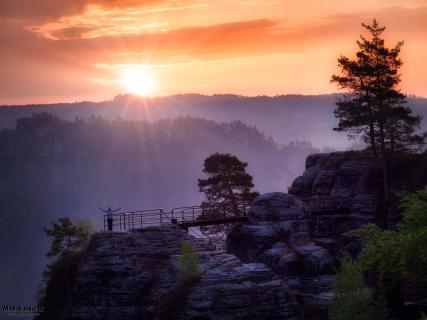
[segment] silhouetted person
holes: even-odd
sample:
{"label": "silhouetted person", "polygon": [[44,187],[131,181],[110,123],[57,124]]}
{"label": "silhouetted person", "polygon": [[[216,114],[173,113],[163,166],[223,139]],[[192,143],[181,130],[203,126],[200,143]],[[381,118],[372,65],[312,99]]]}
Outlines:
{"label": "silhouetted person", "polygon": [[100,208],[98,209],[106,213],[107,215],[108,231],[112,231],[113,227],[113,213],[116,212],[121,209],[122,208],[120,208],[113,210],[112,211],[111,207],[107,207],[109,208],[107,210]]}

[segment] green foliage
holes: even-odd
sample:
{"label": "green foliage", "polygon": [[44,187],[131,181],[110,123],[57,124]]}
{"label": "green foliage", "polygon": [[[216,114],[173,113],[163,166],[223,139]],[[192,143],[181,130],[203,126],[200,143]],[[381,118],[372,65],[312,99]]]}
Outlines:
{"label": "green foliage", "polygon": [[364,245],[361,255],[359,259],[359,264],[363,271],[374,270],[378,272],[381,279],[391,279],[395,277],[395,275],[400,274],[401,266],[399,262],[400,253],[397,252],[398,248],[398,241],[397,232],[388,230],[382,230],[377,226],[373,224],[367,224],[357,230],[348,232],[348,235],[361,239]]}
{"label": "green foliage", "polygon": [[201,274],[198,264],[197,256],[192,245],[189,243],[184,243],[181,248],[181,253],[178,257],[178,263],[179,277],[182,282],[190,282],[199,278],[200,278]]}
{"label": "green foliage", "polygon": [[401,264],[403,268],[403,276],[427,283],[427,275],[425,271],[427,270],[427,186],[424,189],[404,198],[403,203],[404,212],[402,223],[398,226],[399,230],[399,245],[401,257]]}
{"label": "green foliage", "polygon": [[329,320],[366,320],[373,319],[372,299],[370,294],[364,284],[363,275],[357,264],[353,263],[350,257],[346,256],[341,259],[341,266],[337,276],[337,281],[334,290],[334,295],[329,308]]}
{"label": "green foliage", "polygon": [[381,230],[377,226],[370,224],[366,225],[359,229],[348,233],[350,235],[360,238],[364,245],[359,261],[364,270],[375,270],[381,279],[393,280],[397,281],[401,279],[410,279],[427,283],[427,275],[425,271],[427,268],[427,186],[424,189],[404,198],[403,205],[404,211],[402,221],[398,226],[397,231]]}
{"label": "green foliage", "polygon": [[247,163],[241,161],[235,156],[228,154],[214,153],[204,160],[204,168],[203,172],[208,175],[208,179],[198,179],[198,185],[201,192],[205,193],[206,199],[206,204],[213,205],[221,204],[230,206],[235,208],[241,203],[250,202],[259,194],[251,190],[254,186],[252,180],[252,176],[247,173],[246,172]]}
{"label": "green foliage", "polygon": [[161,298],[155,312],[158,318],[164,320],[170,320],[177,319],[183,310],[184,310],[187,303],[187,298],[191,291],[193,286],[201,279],[201,272],[198,265],[197,256],[192,244],[188,243],[184,243],[181,247],[181,253],[178,258],[179,283],[175,286],[163,296]]}
{"label": "green foliage", "polygon": [[92,232],[92,228],[90,222],[87,220],[80,220],[73,224],[69,218],[65,217],[64,218],[60,218],[58,223],[52,223],[52,229],[45,228],[43,229],[46,235],[53,238],[52,240],[51,247],[47,255],[49,257],[59,257],[81,249],[87,242]]}
{"label": "green foliage", "polygon": [[40,304],[45,305],[48,310],[39,317],[39,319],[53,319],[59,314],[61,314],[72,296],[72,288],[73,280],[77,272],[77,267],[81,257],[82,251],[87,245],[90,239],[92,232],[92,228],[89,220],[80,220],[74,223],[68,218],[60,218],[57,223],[52,223],[52,227],[43,229],[46,235],[52,238],[51,246],[47,256],[53,259],[47,265],[42,274],[42,282],[38,285],[37,292],[37,298]]}
{"label": "green foliage", "polygon": [[427,315],[423,312],[421,312],[420,318],[417,320],[427,320]]}

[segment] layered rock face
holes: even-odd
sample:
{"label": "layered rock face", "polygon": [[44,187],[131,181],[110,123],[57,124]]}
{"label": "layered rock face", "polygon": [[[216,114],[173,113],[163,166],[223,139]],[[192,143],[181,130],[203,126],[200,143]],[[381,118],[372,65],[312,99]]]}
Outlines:
{"label": "layered rock face", "polygon": [[[306,319],[326,319],[328,305],[332,295],[338,256],[345,250],[355,254],[359,248],[359,244],[345,236],[346,231],[354,229],[368,222],[380,222],[381,177],[380,172],[365,153],[342,153],[318,154],[308,157],[304,174],[296,179],[288,193],[271,193],[262,195],[255,200],[249,212],[249,223],[236,225],[227,238],[228,251],[233,254],[209,251],[207,243],[189,236],[186,232],[170,227],[154,227],[127,233],[104,233],[98,234],[80,263],[68,314],[73,319],[299,319],[301,309]],[[177,261],[182,243],[191,242],[196,249],[202,275],[200,279],[184,286],[179,280]]]}
{"label": "layered rock face", "polygon": [[357,253],[360,248],[357,243],[344,236],[345,232],[356,229],[362,225],[370,222],[380,224],[384,223],[381,208],[381,200],[382,180],[381,165],[373,162],[369,153],[359,152],[338,152],[327,154],[315,154],[308,157],[306,161],[306,170],[302,176],[296,178],[288,192],[303,201],[310,213],[309,223],[311,238],[317,243],[327,248],[334,256],[338,256],[343,250],[352,253]]}
{"label": "layered rock face", "polygon": [[[102,233],[97,235],[80,264],[73,292],[73,296],[68,316],[72,319],[254,319],[260,317],[267,319],[299,319],[296,305],[290,294],[285,280],[276,275],[262,263],[251,263],[245,264],[231,254],[208,251],[204,241],[194,239],[181,230],[170,227],[154,227],[127,233]],[[202,275],[200,279],[184,286],[180,280],[176,262],[183,243],[192,243],[197,251],[199,267]]]}
{"label": "layered rock face", "polygon": [[229,236],[228,241],[232,252],[234,244],[245,251],[247,261],[260,261],[266,263],[277,273],[287,275],[317,275],[329,273],[333,265],[333,258],[327,250],[314,242],[311,237],[309,221],[309,212],[304,203],[292,195],[281,193],[270,193],[258,197],[251,208],[249,214],[250,223],[241,225],[235,228]]}
{"label": "layered rock face", "polygon": [[331,209],[335,210],[342,209],[344,213],[348,210],[352,217],[367,220],[371,220],[376,217],[380,200],[380,194],[382,178],[380,168],[374,164],[368,153],[360,152],[336,152],[334,153],[310,155],[306,161],[306,169],[303,175],[295,179],[288,193],[295,196],[301,200],[306,204],[310,211],[314,212]]}
{"label": "layered rock face", "polygon": [[377,185],[381,178],[378,174],[378,170],[366,154],[342,152],[338,153],[312,155],[307,158],[306,170],[302,176],[297,178],[289,190],[289,194],[281,193],[264,194],[256,199],[249,212],[249,224],[243,224],[235,227],[228,237],[229,250],[247,261],[255,261],[264,263],[269,266],[278,274],[288,277],[288,283],[296,295],[302,295],[312,303],[327,307],[334,281],[334,268],[338,266],[337,258],[344,250],[355,254],[359,249],[359,244],[345,235],[346,231],[355,229],[368,222],[376,222],[380,220],[379,210],[381,185]]}

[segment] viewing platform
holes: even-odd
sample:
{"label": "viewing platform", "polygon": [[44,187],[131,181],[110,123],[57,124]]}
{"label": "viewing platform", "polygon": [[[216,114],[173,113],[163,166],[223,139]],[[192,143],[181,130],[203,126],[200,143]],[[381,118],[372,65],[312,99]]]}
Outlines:
{"label": "viewing platform", "polygon": [[[140,229],[151,226],[176,225],[184,229],[191,227],[213,225],[241,222],[248,222],[248,213],[250,206],[246,205],[241,205],[233,208],[222,206],[211,207],[201,206],[179,207],[167,212],[160,208],[147,210],[122,212],[112,214],[112,230],[117,231],[126,231],[134,229]],[[104,215],[104,231],[108,230],[108,215]]]}

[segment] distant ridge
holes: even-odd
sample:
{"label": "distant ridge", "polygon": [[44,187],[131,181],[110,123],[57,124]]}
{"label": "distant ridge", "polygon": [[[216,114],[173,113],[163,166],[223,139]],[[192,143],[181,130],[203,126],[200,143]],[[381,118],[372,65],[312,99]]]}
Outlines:
{"label": "distant ridge", "polygon": [[[0,106],[0,128],[14,128],[18,119],[25,116],[29,116],[33,113],[48,112],[68,120],[98,116],[111,121],[117,119],[156,121],[168,118],[188,117],[208,119],[218,122],[227,122],[238,121],[254,126],[283,145],[296,140],[309,141],[315,146],[320,148],[324,147],[345,148],[349,146],[346,136],[332,131],[336,123],[333,113],[336,101],[341,94],[333,93],[320,95],[307,95],[293,94],[273,96],[245,96],[230,94],[203,95],[199,94],[181,94],[154,98],[140,97],[126,94],[117,96],[113,99],[108,101],[94,102],[87,101],[71,103],[39,104]],[[427,98],[411,96],[408,99],[408,106],[412,107],[415,113],[427,117]],[[423,121],[425,128],[427,120]]]}

